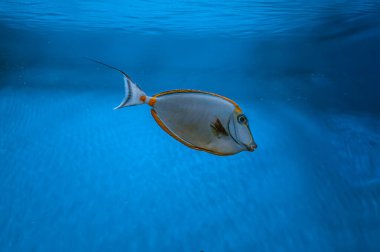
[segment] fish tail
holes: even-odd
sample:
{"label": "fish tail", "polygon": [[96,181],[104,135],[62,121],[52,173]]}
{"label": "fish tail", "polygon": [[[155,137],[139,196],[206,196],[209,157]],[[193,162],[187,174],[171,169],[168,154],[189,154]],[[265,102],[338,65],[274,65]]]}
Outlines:
{"label": "fish tail", "polygon": [[125,94],[124,98],[120,104],[116,107],[113,109],[119,109],[124,107],[137,105],[146,103],[146,102],[150,100],[149,98],[141,88],[135,83],[133,81],[130,76],[123,71],[117,68],[99,61],[89,58],[88,57],[89,60],[94,62],[105,66],[109,68],[117,71],[121,73],[124,77],[124,82]]}
{"label": "fish tail", "polygon": [[125,94],[124,98],[120,104],[116,107],[113,109],[119,109],[124,107],[137,105],[145,103],[147,95],[145,93],[141,88],[128,77],[124,74],[124,80]]}

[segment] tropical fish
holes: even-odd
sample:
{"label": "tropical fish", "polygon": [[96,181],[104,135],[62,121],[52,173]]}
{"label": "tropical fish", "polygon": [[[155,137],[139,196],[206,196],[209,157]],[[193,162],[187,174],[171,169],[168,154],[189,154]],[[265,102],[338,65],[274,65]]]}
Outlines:
{"label": "tropical fish", "polygon": [[203,151],[217,155],[232,155],[246,150],[253,151],[257,146],[252,136],[249,126],[247,117],[243,113],[242,109],[235,102],[230,99],[217,94],[196,90],[174,90],[162,92],[153,96],[149,96],[134,82],[130,76],[123,71],[107,64],[94,60],[93,61],[106,66],[119,72],[124,75],[125,96],[122,102],[115,109],[142,104],[148,104],[151,108],[151,114],[159,126],[168,134],[183,144],[193,149]]}

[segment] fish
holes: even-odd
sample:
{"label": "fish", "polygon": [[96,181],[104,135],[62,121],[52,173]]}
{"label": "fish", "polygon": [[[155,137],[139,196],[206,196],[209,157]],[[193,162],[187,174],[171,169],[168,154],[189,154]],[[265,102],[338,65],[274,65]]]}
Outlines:
{"label": "fish", "polygon": [[212,154],[222,156],[233,155],[243,151],[254,151],[257,147],[251,132],[248,120],[242,110],[237,103],[230,99],[218,94],[198,90],[184,89],[165,91],[149,97],[132,79],[128,74],[117,68],[102,62],[92,59],[89,60],[103,65],[117,71],[123,75],[124,81],[125,96],[121,103],[113,109],[119,109],[132,106],[146,104],[151,107],[151,114],[158,125],[169,135],[186,146],[195,150],[203,151]]}

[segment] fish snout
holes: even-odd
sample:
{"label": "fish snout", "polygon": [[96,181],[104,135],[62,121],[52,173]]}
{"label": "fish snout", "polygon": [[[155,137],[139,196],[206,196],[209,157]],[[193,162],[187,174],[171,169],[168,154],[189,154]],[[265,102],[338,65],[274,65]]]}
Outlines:
{"label": "fish snout", "polygon": [[248,151],[253,151],[257,148],[257,144],[255,143],[253,143],[247,146]]}

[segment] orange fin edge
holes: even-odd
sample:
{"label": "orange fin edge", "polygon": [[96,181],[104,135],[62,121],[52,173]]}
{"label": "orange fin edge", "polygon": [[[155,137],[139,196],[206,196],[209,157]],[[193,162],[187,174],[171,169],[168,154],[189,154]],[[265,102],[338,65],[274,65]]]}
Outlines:
{"label": "orange fin edge", "polygon": [[234,105],[236,109],[240,112],[242,111],[242,110],[236,102],[228,98],[221,95],[210,92],[203,91],[199,90],[185,89],[176,89],[172,90],[166,91],[153,95],[153,97],[158,97],[171,94],[180,93],[201,93],[217,97],[225,100],[229,102]]}

